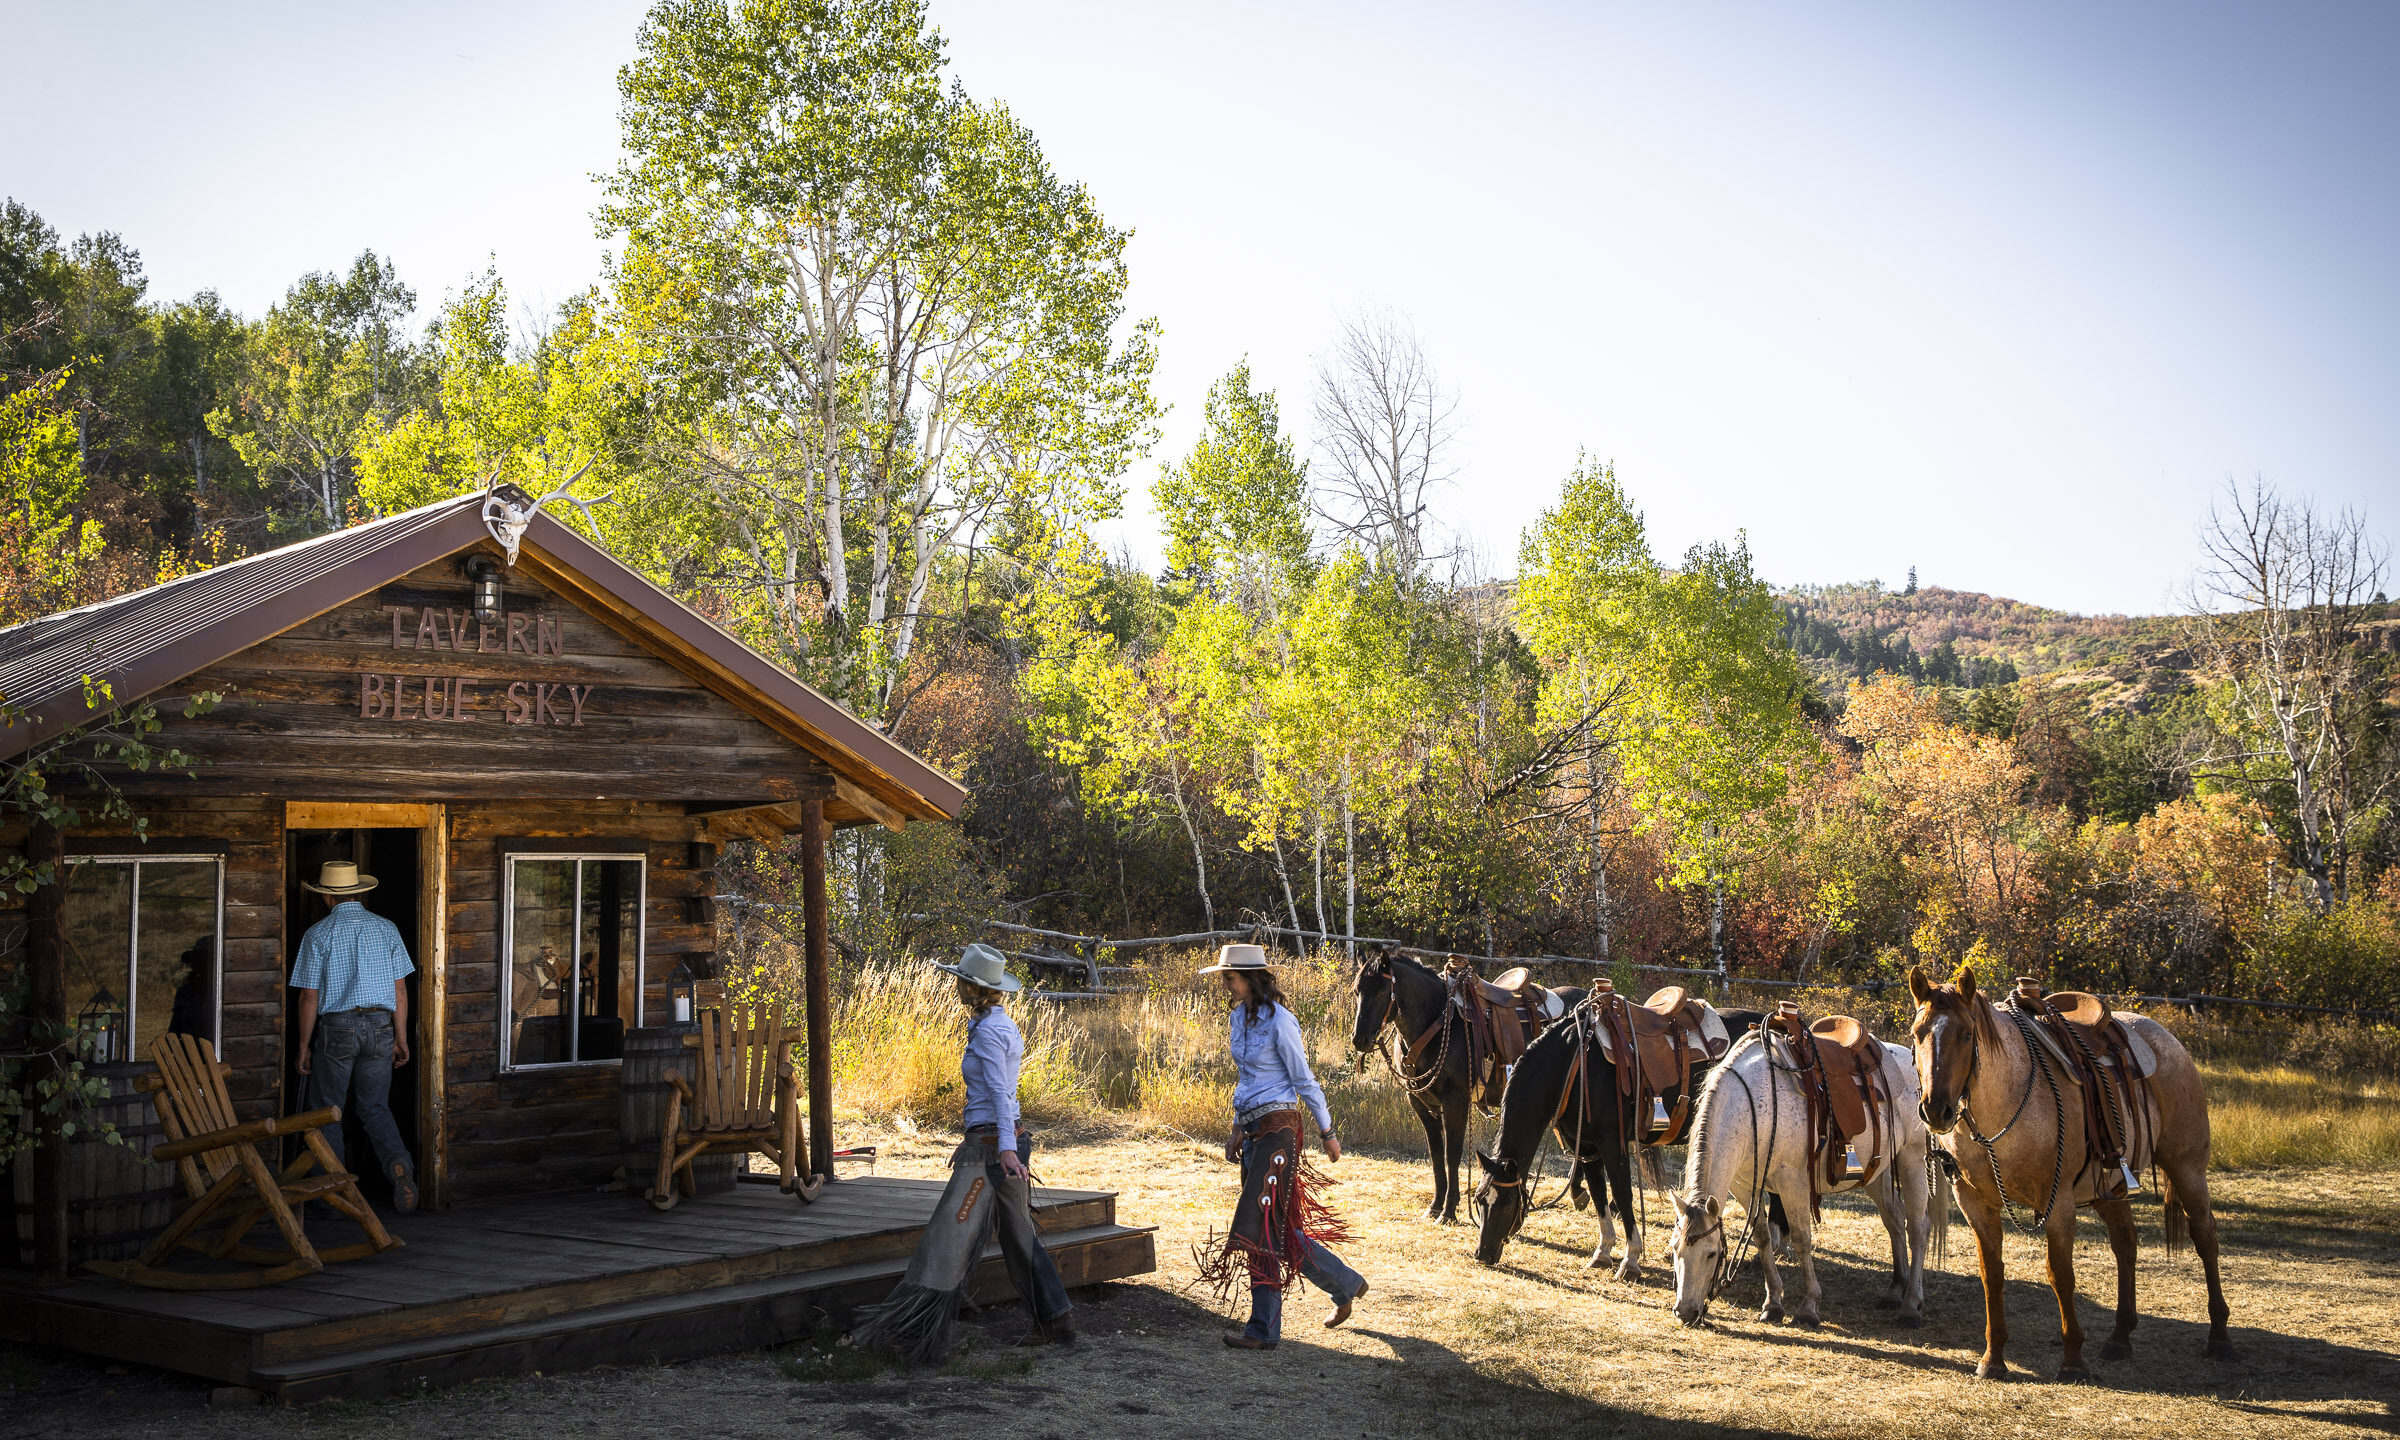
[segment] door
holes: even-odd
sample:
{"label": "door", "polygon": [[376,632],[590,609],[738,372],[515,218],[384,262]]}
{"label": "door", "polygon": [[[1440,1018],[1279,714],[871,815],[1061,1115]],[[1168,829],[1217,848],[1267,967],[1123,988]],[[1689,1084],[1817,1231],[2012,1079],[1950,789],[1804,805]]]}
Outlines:
{"label": "door", "polygon": [[[355,897],[364,908],[396,925],[418,968],[405,981],[409,996],[411,1064],[394,1070],[388,1105],[412,1158],[422,1153],[416,1068],[424,1046],[419,1043],[424,967],[416,940],[421,930],[418,832],[413,829],[358,827],[322,830],[287,830],[286,974],[295,960],[305,931],[328,915],[336,899],[305,888],[327,861],[349,861],[378,882],[375,889]],[[370,1202],[388,1205],[391,1186],[374,1159],[363,1125],[347,1100],[342,1100],[345,1153]],[[299,991],[286,987],[286,1076],[287,1114],[309,1109],[307,1078],[298,1072]]]}
{"label": "door", "polygon": [[[446,822],[440,805],[291,802],[287,805],[284,938],[287,974],[307,930],[331,911],[332,900],[306,888],[327,861],[349,861],[379,882],[358,899],[365,908],[398,927],[415,968],[407,980],[411,1063],[395,1067],[388,1099],[395,1122],[415,1164],[422,1204],[435,1209],[447,1203],[447,1167],[442,1125],[444,1081],[444,950]],[[285,1113],[308,1110],[306,1078],[298,1073],[298,991],[285,987],[284,1074]],[[361,1124],[347,1112],[343,1123],[346,1152],[372,1203],[388,1204],[390,1182],[380,1174]]]}

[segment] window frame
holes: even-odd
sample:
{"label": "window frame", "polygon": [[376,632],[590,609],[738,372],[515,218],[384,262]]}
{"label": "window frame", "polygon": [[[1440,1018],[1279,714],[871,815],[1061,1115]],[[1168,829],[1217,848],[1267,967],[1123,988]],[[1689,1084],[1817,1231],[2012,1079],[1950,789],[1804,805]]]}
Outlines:
{"label": "window frame", "polygon": [[127,901],[128,938],[121,975],[123,987],[118,999],[125,1015],[126,1057],[97,1063],[124,1064],[148,1063],[141,1059],[142,1036],[138,1029],[141,916],[141,867],[161,863],[205,863],[213,866],[215,878],[210,1017],[208,1040],[213,1051],[222,1052],[224,1003],[227,855],[222,851],[177,850],[150,852],[68,854],[63,858],[69,874],[74,867],[89,865],[125,865],[131,870]]}
{"label": "window frame", "polygon": [[[622,1057],[582,1058],[519,1064],[514,1057],[513,985],[515,969],[516,867],[520,861],[575,862],[575,953],[580,956],[583,933],[583,863],[594,861],[635,863],[635,1011],[628,1028],[639,1028],[646,1003],[648,922],[647,888],[650,857],[644,848],[562,848],[546,841],[543,848],[519,848],[505,842],[501,849],[500,943],[498,988],[499,1071],[503,1074],[530,1074],[602,1066],[622,1066]],[[580,963],[568,970],[573,979],[572,1002],[564,1013],[579,1017],[582,985]]]}

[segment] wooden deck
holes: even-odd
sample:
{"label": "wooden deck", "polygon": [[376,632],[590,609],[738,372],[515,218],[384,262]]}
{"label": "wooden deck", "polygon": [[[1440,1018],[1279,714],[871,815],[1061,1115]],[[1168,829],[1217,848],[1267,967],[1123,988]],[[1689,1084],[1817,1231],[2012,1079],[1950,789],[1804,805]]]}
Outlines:
{"label": "wooden deck", "polygon": [[[559,1194],[389,1220],[404,1248],[267,1289],[207,1292],[152,1291],[87,1275],[58,1286],[31,1287],[22,1276],[0,1276],[0,1336],[257,1388],[283,1403],[376,1396],[496,1375],[670,1361],[785,1342],[880,1298],[898,1281],[941,1189],[936,1181],[867,1177],[830,1184],[812,1206],[758,1184],[688,1201],[663,1214],[624,1194]],[[1117,1224],[1111,1192],[1037,1188],[1036,1219],[1070,1288],[1155,1270],[1152,1231]],[[993,1246],[976,1276],[978,1301],[1008,1299],[1012,1290]],[[355,1232],[347,1222],[314,1222],[310,1233],[338,1242]]]}

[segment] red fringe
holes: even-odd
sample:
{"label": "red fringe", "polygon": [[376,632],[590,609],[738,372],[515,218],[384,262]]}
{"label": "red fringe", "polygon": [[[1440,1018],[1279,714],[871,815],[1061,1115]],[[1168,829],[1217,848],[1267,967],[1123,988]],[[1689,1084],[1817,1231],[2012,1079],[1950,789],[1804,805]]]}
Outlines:
{"label": "red fringe", "polygon": [[1297,1278],[1307,1253],[1302,1238],[1331,1249],[1357,1238],[1345,1220],[1321,1198],[1321,1192],[1339,1183],[1310,1162],[1304,1144],[1294,1143],[1297,1158],[1288,1192],[1277,1196],[1267,1228],[1268,1242],[1262,1244],[1227,1231],[1212,1230],[1207,1240],[1192,1250],[1197,1274],[1192,1288],[1213,1292],[1221,1304],[1233,1302],[1238,1283],[1246,1280],[1248,1288],[1286,1289]]}

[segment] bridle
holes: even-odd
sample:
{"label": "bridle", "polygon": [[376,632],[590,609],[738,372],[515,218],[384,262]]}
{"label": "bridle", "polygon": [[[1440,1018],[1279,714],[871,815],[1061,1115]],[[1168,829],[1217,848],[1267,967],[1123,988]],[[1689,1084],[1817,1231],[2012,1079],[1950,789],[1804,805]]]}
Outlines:
{"label": "bridle", "polygon": [[[1699,1104],[1704,1109],[1712,1099],[1720,1074],[1741,1085],[1750,1117],[1753,1189],[1745,1204],[1745,1215],[1761,1215],[1761,1202],[1768,1189],[1766,1167],[1771,1161],[1780,1118],[1772,1076],[1777,1068],[1769,1041],[1761,1028],[1753,1028],[1716,1064]],[[1769,1131],[1762,1161],[1756,1097],[1746,1078],[1733,1065],[1745,1042],[1756,1036],[1769,1069]],[[1746,1226],[1739,1249],[1727,1238],[1709,1279],[1702,1306],[1702,1316],[1748,1257],[1756,1235],[1756,1225]],[[1696,1234],[1685,1229],[1685,1247],[1707,1239],[1711,1233],[1728,1234],[1723,1206],[1709,1220],[1709,1228]],[[1703,1205],[1685,1206],[1678,1202],[1683,1224],[1688,1227],[1691,1212],[1706,1213]],[[1687,1172],[1697,1189],[1698,1154],[1687,1154]],[[1693,1134],[1696,1140],[1703,1123],[1702,1113],[1693,1116]]]}
{"label": "bridle", "polygon": [[[1959,1091],[1958,1118],[1970,1137],[1984,1149],[2003,1214],[2024,1234],[2039,1234],[2045,1230],[2060,1192],[2065,1151],[2064,1100],[2041,1045],[2030,1030],[2031,1023],[2012,1003],[2005,1011],[2017,1026],[2027,1050],[2029,1065],[2024,1088],[2007,1123],[1988,1138],[1981,1132],[1971,1112],[1971,1097],[1981,1058],[1980,1034],[1973,1015],[1965,1018],[1973,1044],[1968,1067]],[[1996,1143],[2014,1130],[2029,1103],[2037,1070],[2052,1094],[2054,1115],[2054,1169],[2045,1204],[2031,1225],[2018,1218],[2005,1186],[1996,1153]],[[1929,1029],[1927,1041],[1936,1074],[1940,1065],[1938,1023]],[[1920,1115],[1923,1119],[1927,1100],[1920,1099]]]}
{"label": "bridle", "polygon": [[[1379,974],[1385,983],[1386,995],[1383,1013],[1374,1030],[1373,1047],[1409,1095],[1421,1095],[1435,1087],[1444,1072],[1450,1045],[1451,1017],[1446,1004],[1440,1018],[1415,1040],[1396,1061],[1387,1038],[1398,1025],[1398,980],[1387,957],[1362,964],[1358,973],[1361,980],[1370,972]],[[1431,1064],[1412,1075],[1408,1067],[1415,1064],[1437,1035],[1442,1043]],[[1366,1048],[1358,1045],[1354,1028],[1353,1050],[1363,1055]]]}
{"label": "bridle", "polygon": [[[1584,1106],[1579,1114],[1574,1160],[1585,1164],[1583,1119],[1590,1115],[1590,1067],[1585,1063],[1590,1037],[1583,1017],[1589,1001],[1563,1023],[1576,1027],[1576,1040],[1560,1099],[1544,1132],[1537,1132],[1535,1155],[1539,1154],[1539,1133],[1556,1133],[1578,1095],[1579,1083]],[[1484,1199],[1484,1189],[1502,1190],[1521,1188],[1526,1185],[1526,1178],[1502,1179],[1487,1172],[1473,1202],[1480,1212],[1488,1212],[1490,1202]],[[1539,1209],[1553,1208],[1566,1192],[1564,1190],[1539,1206],[1524,1201],[1508,1231],[1507,1239],[1517,1237],[1530,1214]],[[1497,1163],[1514,1164],[1503,1159]]]}

